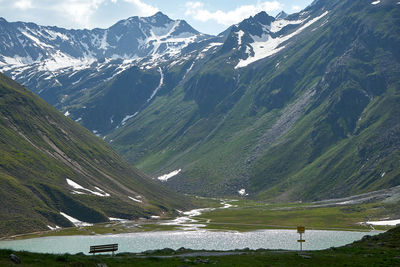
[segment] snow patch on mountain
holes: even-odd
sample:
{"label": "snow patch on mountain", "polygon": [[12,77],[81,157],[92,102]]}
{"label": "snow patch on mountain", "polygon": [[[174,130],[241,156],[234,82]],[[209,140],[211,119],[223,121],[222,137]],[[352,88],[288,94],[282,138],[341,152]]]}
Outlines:
{"label": "snow patch on mountain", "polygon": [[77,227],[84,226],[93,226],[93,224],[85,222],[83,222],[71,216],[66,214],[67,213],[60,212],[60,214],[70,221],[73,224]]}
{"label": "snow patch on mountain", "polygon": [[130,196],[128,196],[128,198],[136,202],[140,203],[144,202],[138,198],[140,197],[134,198]]}
{"label": "snow patch on mountain", "polygon": [[241,46],[242,44],[242,37],[244,36],[244,32],[241,30],[240,30],[236,33],[238,36],[238,46]]}
{"label": "snow patch on mountain", "polygon": [[30,34],[28,32],[21,28],[18,28],[19,31],[28,38],[32,40],[36,46],[43,48],[53,48],[53,46],[47,44],[42,42],[37,38]]}
{"label": "snow patch on mountain", "polygon": [[244,196],[248,196],[248,194],[247,194],[245,189],[240,189],[238,192],[239,195]]}
{"label": "snow patch on mountain", "polygon": [[147,102],[150,102],[154,97],[162,86],[163,86],[164,80],[164,75],[162,70],[160,66],[158,70],[160,74],[160,80],[159,84],[156,89],[152,92],[151,96],[147,99]]}
{"label": "snow patch on mountain", "polygon": [[125,116],[121,122],[122,125],[125,125],[128,120],[134,117],[139,113],[137,112],[133,113],[135,114]]}
{"label": "snow patch on mountain", "polygon": [[295,25],[300,24],[304,21],[302,20],[295,20],[291,21],[291,20],[282,19],[280,20],[276,20],[272,22],[269,28],[269,31],[275,33],[279,32],[280,30],[289,25]]}
{"label": "snow patch on mountain", "polygon": [[[77,189],[72,192],[75,194],[85,194],[84,192],[80,192],[83,191],[85,191],[97,196],[105,197],[109,197],[110,195],[101,189],[97,187],[94,188],[97,190],[98,190],[98,192],[90,190],[90,189],[85,188],[77,183],[69,179],[66,179],[67,182],[69,186],[74,187],[72,188]],[[77,191],[77,190],[81,190],[79,191]]]}
{"label": "snow patch on mountain", "polygon": [[310,20],[303,25],[292,33],[284,36],[280,36],[274,39],[270,34],[264,32],[261,36],[251,36],[254,42],[249,44],[252,48],[254,52],[253,56],[249,56],[245,59],[241,59],[235,67],[235,69],[245,67],[252,63],[275,54],[285,48],[285,46],[279,46],[283,43],[287,41],[307,28],[328,14],[328,10],[321,15],[315,18]]}
{"label": "snow patch on mountain", "polygon": [[157,177],[157,179],[163,182],[165,182],[169,179],[175,176],[181,172],[181,169],[177,169],[179,170],[175,170],[167,174]]}
{"label": "snow patch on mountain", "polygon": [[62,228],[56,225],[55,227],[49,226],[51,225],[47,225],[48,228],[53,231],[56,230],[60,229]]}

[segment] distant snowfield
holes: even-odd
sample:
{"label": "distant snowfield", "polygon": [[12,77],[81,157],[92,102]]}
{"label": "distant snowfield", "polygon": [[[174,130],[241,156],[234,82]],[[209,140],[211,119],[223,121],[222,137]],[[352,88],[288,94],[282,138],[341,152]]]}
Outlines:
{"label": "distant snowfield", "polygon": [[[285,46],[281,46],[279,45],[290,39],[304,30],[328,14],[328,10],[321,15],[309,21],[292,33],[285,36],[281,36],[273,39],[270,35],[265,33],[260,36],[251,36],[254,42],[250,45],[254,52],[254,56],[250,56],[246,59],[241,59],[234,69],[236,69],[248,66],[248,65],[257,61],[275,54],[285,48]],[[279,25],[274,25],[274,30],[278,30],[278,28],[285,24]],[[296,23],[291,24],[298,24],[299,21],[296,21]]]}
{"label": "distant snowfield", "polygon": [[157,177],[157,179],[163,182],[167,182],[166,181],[174,176],[175,176],[181,172],[181,169],[177,169],[179,170],[175,170],[167,174]]}
{"label": "distant snowfield", "polygon": [[[94,187],[98,192],[85,188],[77,183],[69,179],[66,179],[67,183],[76,190],[73,190],[72,193],[75,194],[86,194],[85,192],[81,192],[84,191],[85,191],[91,194],[102,197],[108,197],[111,195],[103,190],[98,187]],[[78,190],[82,190],[80,191],[76,191]]]}
{"label": "distant snowfield", "polygon": [[62,212],[59,213],[63,216],[76,226],[78,227],[81,226],[93,226],[93,224],[85,222],[83,222],[77,219]]}

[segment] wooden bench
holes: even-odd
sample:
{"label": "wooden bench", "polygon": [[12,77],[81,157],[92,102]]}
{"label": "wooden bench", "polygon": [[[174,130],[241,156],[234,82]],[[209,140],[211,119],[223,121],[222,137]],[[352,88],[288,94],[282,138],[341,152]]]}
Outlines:
{"label": "wooden bench", "polygon": [[93,253],[94,256],[96,254],[94,253],[107,252],[112,252],[113,257],[114,255],[114,251],[117,251],[118,249],[118,244],[108,244],[106,245],[102,245],[90,246],[90,250],[89,253]]}

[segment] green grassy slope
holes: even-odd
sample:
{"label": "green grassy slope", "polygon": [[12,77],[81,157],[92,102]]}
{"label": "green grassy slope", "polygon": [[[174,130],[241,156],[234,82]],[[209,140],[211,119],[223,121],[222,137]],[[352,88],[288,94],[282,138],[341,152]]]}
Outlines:
{"label": "green grassy slope", "polygon": [[[190,201],[174,194],[156,184],[147,176],[126,162],[104,142],[79,125],[59,113],[42,100],[4,75],[0,74],[0,203],[0,236],[48,229],[47,225],[71,226],[71,223],[58,213],[63,212],[82,221],[93,223],[97,222],[108,221],[108,217],[129,218],[147,217],[152,214],[160,214],[166,212],[174,212],[174,208],[191,207]],[[76,190],[67,184],[67,178],[90,190],[101,193],[95,186],[108,193],[110,197],[101,197],[84,190]],[[87,194],[72,194],[73,190]],[[133,201],[129,197],[141,200],[142,202]]]}
{"label": "green grassy slope", "polygon": [[140,168],[156,175],[182,167],[182,172],[167,183],[178,191],[212,195],[235,195],[239,189],[245,188],[253,197],[282,200],[310,200],[349,195],[394,186],[400,184],[400,170],[397,163],[400,149],[399,143],[400,111],[399,103],[400,29],[400,10],[394,0],[375,6],[362,0],[356,1],[319,1],[306,11],[317,16],[328,10],[328,15],[289,41],[281,52],[242,69],[233,69],[238,60],[237,50],[220,51],[168,93],[160,96],[134,119],[108,137],[114,147]]}

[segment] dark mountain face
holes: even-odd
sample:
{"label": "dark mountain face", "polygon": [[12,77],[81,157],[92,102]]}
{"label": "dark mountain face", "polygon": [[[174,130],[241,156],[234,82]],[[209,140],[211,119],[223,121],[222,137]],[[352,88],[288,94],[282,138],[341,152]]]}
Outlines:
{"label": "dark mountain face", "polygon": [[299,13],[288,15],[282,13],[274,18],[263,12],[234,25],[217,37],[200,35],[185,23],[170,20],[161,14],[148,18],[132,18],[119,22],[109,29],[109,35],[118,28],[121,35],[131,22],[139,32],[135,32],[136,40],[141,40],[151,31],[156,34],[158,27],[155,21],[160,20],[163,27],[172,40],[182,36],[184,45],[171,47],[160,32],[157,38],[147,38],[145,44],[138,41],[138,57],[109,57],[123,44],[122,40],[104,49],[105,57],[80,68],[70,67],[49,72],[40,69],[35,63],[25,66],[21,72],[7,63],[2,68],[42,96],[60,110],[109,141],[117,150],[142,169],[156,176],[174,170],[183,169],[179,174],[168,180],[166,184],[177,191],[216,196],[246,194],[255,198],[283,200],[305,200],[344,196],[389,187],[400,184],[399,169],[396,163],[399,157],[398,133],[399,123],[399,109],[398,105],[400,44],[399,40],[400,8],[396,1],[387,0],[378,2],[318,0]]}
{"label": "dark mountain face", "polygon": [[108,222],[110,217],[130,219],[142,217],[148,217],[152,214],[175,213],[174,208],[184,208],[183,203],[189,207],[191,203],[157,185],[148,177],[127,163],[103,142],[85,129],[57,112],[56,110],[15,82],[1,74],[0,79],[0,144],[1,148],[0,167],[0,218],[1,216],[0,233],[6,235],[44,230],[51,228],[73,226],[72,222],[62,214],[66,214],[85,223]]}

